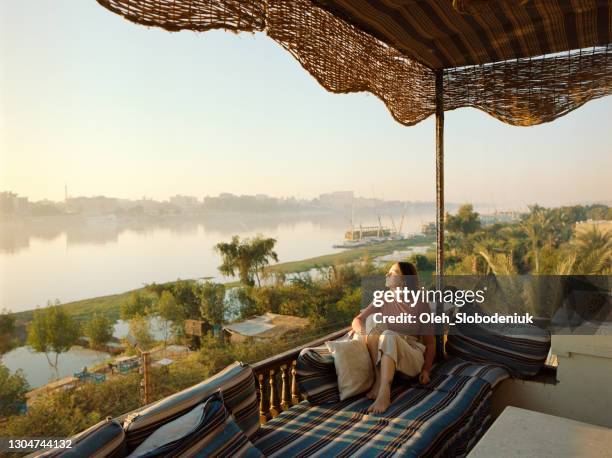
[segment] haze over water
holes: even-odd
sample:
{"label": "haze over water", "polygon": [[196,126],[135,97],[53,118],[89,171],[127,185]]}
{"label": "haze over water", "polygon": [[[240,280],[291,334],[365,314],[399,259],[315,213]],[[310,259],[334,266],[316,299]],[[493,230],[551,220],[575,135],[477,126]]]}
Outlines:
{"label": "haze over water", "polygon": [[[50,300],[70,301],[123,292],[140,287],[147,283],[206,277],[213,277],[219,281],[231,280],[219,276],[217,268],[221,261],[213,249],[216,243],[230,240],[232,236],[251,237],[260,234],[278,239],[276,248],[280,262],[294,261],[336,252],[332,245],[342,240],[350,222],[350,215],[335,214],[313,215],[297,214],[267,216],[255,215],[234,215],[192,218],[176,217],[151,221],[96,220],[92,222],[46,219],[44,223],[15,223],[2,225],[0,235],[0,307],[16,312],[43,306]],[[434,210],[424,210],[419,213],[406,213],[402,232],[419,232],[421,224],[434,220]],[[364,216],[355,215],[355,224],[378,225],[376,212]],[[382,225],[391,226],[391,215],[381,212]],[[395,224],[399,226],[401,214],[393,214]]]}

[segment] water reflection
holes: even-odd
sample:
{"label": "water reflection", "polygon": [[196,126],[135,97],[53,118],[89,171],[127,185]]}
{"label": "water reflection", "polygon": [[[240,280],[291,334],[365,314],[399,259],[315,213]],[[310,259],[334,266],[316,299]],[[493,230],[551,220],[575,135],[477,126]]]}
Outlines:
{"label": "water reflection", "polygon": [[[220,259],[213,249],[216,243],[229,240],[231,236],[251,237],[260,233],[278,240],[276,248],[281,262],[299,260],[339,251],[331,246],[340,241],[350,224],[351,216],[349,211],[317,213],[297,212],[280,214],[234,213],[154,217],[142,216],[101,216],[97,217],[75,216],[49,217],[9,223],[0,223],[0,307],[16,311],[32,309],[55,299],[65,302],[119,293],[137,288],[147,283],[191,278],[212,277],[222,281],[217,269]],[[433,208],[426,208],[406,213],[402,232],[418,232],[422,224],[434,218]],[[361,209],[354,212],[355,225],[377,225],[379,214],[375,209],[367,210]],[[380,215],[383,225],[391,226],[391,217],[398,225],[401,218],[401,209],[394,213],[381,211]]]}
{"label": "water reflection", "polygon": [[[22,368],[24,372],[27,380],[32,388],[36,388],[54,380],[55,374],[49,365],[44,354],[32,352],[29,348],[24,346],[16,348],[2,357],[2,362],[12,372]],[[58,372],[60,378],[71,376],[85,367],[89,368],[110,358],[110,355],[102,352],[98,352],[82,347],[74,347],[69,351],[59,356]],[[49,354],[53,361],[55,353]]]}
{"label": "water reflection", "polygon": [[[183,216],[179,215],[166,216],[118,217],[114,215],[90,216],[55,216],[8,222],[0,222],[0,253],[15,254],[30,247],[33,239],[52,241],[64,235],[68,249],[79,245],[103,245],[111,243],[117,243],[121,234],[129,232],[146,236],[160,230],[165,230],[174,235],[194,235],[201,229],[211,234],[218,233],[222,235],[239,232],[275,232],[281,229],[290,230],[301,224],[308,223],[325,230],[332,229],[338,230],[338,236],[350,225],[351,215],[330,212],[318,213],[297,212],[280,214],[255,214],[231,213]],[[429,221],[433,215],[432,210],[423,210],[409,215],[403,231],[418,231],[420,224]],[[380,213],[371,209],[362,209],[354,212],[355,225],[376,225]],[[383,214],[383,225],[391,225],[391,216],[396,221],[399,216],[397,209],[387,219]]]}

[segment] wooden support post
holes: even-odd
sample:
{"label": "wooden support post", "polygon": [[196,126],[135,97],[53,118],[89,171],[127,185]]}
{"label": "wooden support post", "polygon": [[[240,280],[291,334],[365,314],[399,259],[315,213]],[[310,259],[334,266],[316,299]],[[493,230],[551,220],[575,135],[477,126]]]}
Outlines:
{"label": "wooden support post", "polygon": [[269,386],[270,390],[269,403],[269,412],[272,419],[279,415],[280,411],[280,407],[278,404],[278,399],[276,389],[276,373],[274,369],[269,370]]}
{"label": "wooden support post", "polygon": [[[437,289],[442,289],[443,285],[444,265],[444,219],[445,215],[444,192],[444,99],[443,76],[443,70],[437,70],[435,74],[435,90],[436,142],[436,254],[436,285]],[[444,353],[443,338],[443,324],[436,324],[436,351],[437,359],[441,359]],[[443,303],[437,303],[436,312],[440,316],[444,311],[444,307]]]}
{"label": "wooden support post", "polygon": [[145,351],[141,353],[142,358],[143,376],[144,405],[147,405],[152,402],[151,384],[150,375],[150,356],[149,352]]}
{"label": "wooden support post", "polygon": [[259,404],[260,424],[266,424],[268,417],[268,411],[267,406],[266,391],[265,386],[267,385],[267,381],[263,374],[259,374],[257,378],[259,385]]}
{"label": "wooden support post", "polygon": [[288,373],[289,371],[289,364],[285,365],[282,365],[280,369],[281,373],[281,399],[280,406],[283,411],[289,409],[291,406],[289,379]]}
{"label": "wooden support post", "polygon": [[435,101],[436,109],[435,113],[436,119],[436,275],[440,280],[444,273],[444,112],[443,89],[443,71],[439,69],[436,73],[436,96]]}
{"label": "wooden support post", "polygon": [[291,364],[291,401],[293,405],[298,404],[300,401],[297,383],[297,368],[296,370],[297,361],[293,361]]}

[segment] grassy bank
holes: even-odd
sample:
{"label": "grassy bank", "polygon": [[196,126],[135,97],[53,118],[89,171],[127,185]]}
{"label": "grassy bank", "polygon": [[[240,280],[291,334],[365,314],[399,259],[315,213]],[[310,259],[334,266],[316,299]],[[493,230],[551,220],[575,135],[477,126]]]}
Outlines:
{"label": "grassy bank", "polygon": [[343,264],[353,262],[368,257],[372,259],[377,257],[386,255],[399,250],[405,250],[411,247],[420,246],[427,246],[434,242],[433,237],[421,237],[417,239],[389,241],[374,245],[358,248],[343,250],[342,252],[310,258],[304,260],[281,263],[269,267],[269,271],[283,273],[294,273],[305,272],[315,268],[326,267],[338,264]]}
{"label": "grassy bank", "polygon": [[[416,239],[391,241],[365,247],[350,249],[337,253],[309,258],[304,260],[280,263],[274,265],[268,268],[271,272],[294,273],[305,272],[312,269],[353,262],[367,257],[374,258],[385,255],[397,250],[404,250],[411,247],[430,245],[434,239],[430,237],[423,237]],[[95,312],[101,312],[114,320],[119,319],[120,305],[126,301],[132,292],[143,292],[145,288],[139,288],[122,293],[75,301],[64,304],[66,311],[80,320],[85,321]],[[32,320],[33,310],[14,313],[18,323],[23,324]],[[240,282],[229,282],[224,285],[229,288],[238,286]]]}

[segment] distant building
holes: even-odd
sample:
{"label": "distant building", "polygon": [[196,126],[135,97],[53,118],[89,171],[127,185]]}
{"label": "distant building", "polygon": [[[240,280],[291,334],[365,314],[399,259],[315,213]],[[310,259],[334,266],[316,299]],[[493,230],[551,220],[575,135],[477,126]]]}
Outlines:
{"label": "distant building", "polygon": [[0,215],[24,215],[29,214],[30,207],[30,203],[27,197],[19,197],[18,194],[9,191],[7,192],[0,192]]}
{"label": "distant building", "polygon": [[338,191],[336,192],[321,194],[318,199],[320,205],[324,207],[334,208],[343,207],[349,207],[353,204],[354,198],[354,191]]}
{"label": "distant building", "polygon": [[187,211],[191,211],[197,208],[199,204],[198,198],[194,196],[175,195],[175,196],[170,197],[169,202],[170,204],[174,205],[182,210]]}
{"label": "distant building", "polygon": [[428,222],[430,223],[423,224],[421,227],[421,232],[422,234],[427,236],[436,234],[436,223],[434,222]]}
{"label": "distant building", "polygon": [[74,213],[86,215],[102,215],[114,213],[120,206],[119,199],[102,196],[97,196],[93,197],[68,197],[66,200],[66,211],[69,213]]}
{"label": "distant building", "polygon": [[578,235],[589,231],[595,228],[602,234],[607,234],[612,236],[612,220],[587,220],[585,221],[577,222],[575,225],[575,234]]}
{"label": "distant building", "polygon": [[308,318],[303,318],[287,315],[269,313],[239,322],[233,323],[223,326],[223,331],[227,339],[235,343],[242,342],[250,338],[260,341],[264,341],[281,337],[288,332],[301,329],[307,326],[309,322]]}
{"label": "distant building", "polygon": [[486,226],[491,225],[498,223],[512,223],[520,221],[521,216],[521,212],[511,211],[497,211],[491,214],[481,214],[479,217],[482,225]]}

